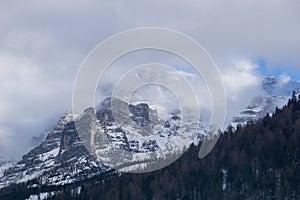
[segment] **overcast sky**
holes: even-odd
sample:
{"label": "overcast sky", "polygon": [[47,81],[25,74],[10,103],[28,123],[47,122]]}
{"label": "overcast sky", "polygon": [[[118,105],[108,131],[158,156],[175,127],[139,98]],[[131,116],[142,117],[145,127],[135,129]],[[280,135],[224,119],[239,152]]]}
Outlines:
{"label": "overcast sky", "polygon": [[54,126],[60,115],[71,110],[71,101],[72,89],[76,74],[83,60],[96,45],[108,37],[128,29],[149,26],[171,28],[187,34],[204,46],[218,66],[222,74],[230,101],[244,101],[256,92],[257,82],[260,75],[270,75],[279,76],[283,74],[290,76],[294,79],[300,79],[300,1],[296,0],[230,0],[226,1],[208,0],[181,1],[177,0],[149,1],[138,0],[124,1],[51,0],[47,1],[31,0],[24,1],[18,0],[14,1],[2,0],[0,5],[0,157],[13,157],[23,155],[30,147],[30,138]]}

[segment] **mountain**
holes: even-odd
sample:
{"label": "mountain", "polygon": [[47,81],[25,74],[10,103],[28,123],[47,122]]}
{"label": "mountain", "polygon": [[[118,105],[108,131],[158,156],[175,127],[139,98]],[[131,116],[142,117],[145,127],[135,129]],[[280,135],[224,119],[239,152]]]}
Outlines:
{"label": "mountain", "polygon": [[234,117],[230,125],[235,128],[238,124],[243,125],[251,121],[255,121],[267,115],[268,113],[271,114],[278,108],[282,108],[286,104],[292,93],[294,90],[298,95],[300,92],[300,81],[286,81],[277,79],[273,77],[265,77],[261,83],[262,93],[252,98],[250,105],[246,107],[243,111],[241,111],[239,115]]}
{"label": "mountain", "polygon": [[[162,168],[161,164],[165,165],[169,162],[171,162],[178,158],[192,143],[198,143],[200,138],[204,135],[207,129],[203,127],[198,133],[193,129],[195,125],[193,121],[186,120],[186,124],[181,124],[180,110],[168,114],[167,120],[160,119],[156,110],[151,109],[152,105],[144,104],[146,103],[128,104],[117,99],[107,98],[100,105],[96,113],[99,124],[100,133],[95,136],[92,148],[96,150],[94,152],[101,161],[109,166],[113,166],[114,169],[120,169],[123,171],[132,171],[141,170],[145,171]],[[113,113],[112,104],[117,108],[118,113]],[[121,112],[126,110],[128,107],[128,114]],[[103,135],[107,134],[107,140]],[[157,161],[161,159],[159,166]],[[118,118],[119,122],[115,119]]]}
{"label": "mountain", "polygon": [[61,118],[54,129],[49,133],[44,141],[38,146],[23,156],[22,160],[15,165],[5,170],[1,178],[0,187],[3,187],[14,182],[18,183],[27,181],[35,178],[40,177],[38,183],[48,185],[56,185],[65,184],[77,180],[81,180],[102,172],[106,170],[106,168],[97,163],[94,157],[90,155],[83,145],[81,144],[79,136],[76,132],[72,114],[67,114]]}
{"label": "mountain", "polygon": [[217,144],[207,157],[200,160],[198,156],[200,145],[192,145],[180,158],[170,165],[162,169],[149,173],[102,173],[91,178],[64,185],[31,187],[32,182],[16,185],[12,184],[0,191],[0,199],[115,199],[167,199],[191,200],[198,199],[286,199],[300,199],[300,153],[299,149],[300,141],[300,97],[293,96],[282,109],[276,109],[272,116],[268,115],[254,122],[249,123],[244,126],[238,126],[236,130],[229,129],[221,134]]}
{"label": "mountain", "polygon": [[[181,125],[182,132],[179,131],[180,121],[180,110],[169,113],[166,120],[161,120],[153,106],[144,103],[128,104],[120,100],[111,98],[108,98],[99,104],[96,111],[92,108],[88,108],[79,116],[69,113],[61,118],[54,129],[48,134],[43,142],[28,153],[23,156],[22,160],[15,164],[11,165],[2,165],[2,172],[0,169],[0,189],[14,183],[23,183],[27,181],[32,180],[28,186],[32,188],[39,187],[43,185],[54,186],[59,186],[85,180],[100,174],[106,174],[112,172],[112,168],[124,171],[131,171],[140,170],[147,171],[163,167],[180,157],[191,144],[198,145],[201,140],[206,133],[208,128],[199,122],[201,126],[200,130],[193,129],[195,122],[189,121],[185,124]],[[248,121],[255,121],[263,117],[268,113],[273,113],[277,107],[282,107],[288,100],[292,91],[300,92],[300,83],[292,81],[286,82],[273,78],[265,77],[262,82],[263,93],[253,98],[250,105],[237,116],[233,118],[231,125],[236,127],[239,124],[245,125]],[[113,113],[112,104],[122,111],[128,109],[130,118],[128,118],[126,112]],[[119,125],[116,117],[125,123]],[[150,159],[147,165],[143,165],[148,158],[150,154]],[[154,164],[159,162],[159,166]],[[81,130],[79,134],[77,130]]]}
{"label": "mountain", "polygon": [[[49,133],[43,142],[28,153],[23,156],[21,161],[12,166],[6,167],[0,175],[0,188],[5,187],[12,183],[20,183],[35,179],[30,187],[36,187],[42,185],[62,185],[86,179],[113,169],[120,169],[124,171],[138,170],[141,166],[143,170],[158,169],[177,159],[192,143],[198,143],[200,139],[205,133],[206,129],[204,128],[198,133],[190,127],[194,127],[190,124],[186,124],[183,128],[184,135],[179,131],[180,119],[180,111],[170,113],[169,118],[165,121],[159,120],[156,110],[152,110],[147,103],[139,103],[135,105],[128,104],[118,99],[112,98],[106,98],[98,107],[96,113],[93,108],[88,108],[79,116],[69,113],[61,118],[54,129]],[[113,114],[112,104],[118,107],[118,110],[124,110],[128,107],[130,119],[126,119],[126,113],[117,113],[125,123],[120,126],[116,121]],[[155,165],[160,158],[161,160],[157,166]]]}

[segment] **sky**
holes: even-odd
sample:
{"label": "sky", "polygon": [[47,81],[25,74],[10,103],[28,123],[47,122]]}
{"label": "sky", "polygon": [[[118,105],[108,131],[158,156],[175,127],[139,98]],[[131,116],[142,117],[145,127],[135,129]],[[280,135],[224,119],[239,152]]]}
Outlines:
{"label": "sky", "polygon": [[[0,157],[9,158],[18,158],[31,148],[30,140],[32,136],[38,135],[52,128],[61,115],[71,110],[73,84],[79,67],[88,54],[95,46],[109,37],[122,31],[134,28],[149,27],[160,27],[173,29],[185,33],[201,44],[208,52],[219,68],[225,86],[229,104],[236,106],[229,108],[231,116],[248,103],[248,99],[258,91],[258,81],[261,76],[289,77],[294,80],[300,80],[300,0],[246,0],[242,1],[234,0],[223,1],[213,0],[191,0],[183,1],[175,0],[153,1],[137,0],[119,0],[113,1],[59,0],[43,1],[33,0],[23,1],[19,0],[15,1],[3,0],[0,4]],[[180,62],[175,64],[172,60],[171,64],[180,66]]]}

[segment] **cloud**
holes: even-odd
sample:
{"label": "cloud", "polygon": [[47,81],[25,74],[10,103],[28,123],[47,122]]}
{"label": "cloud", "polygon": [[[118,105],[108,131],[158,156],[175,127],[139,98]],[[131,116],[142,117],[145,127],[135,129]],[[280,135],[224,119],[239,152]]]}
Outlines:
{"label": "cloud", "polygon": [[[300,65],[300,58],[298,54],[300,50],[300,2],[296,0],[287,1],[281,0],[269,0],[265,1],[251,0],[240,1],[236,0],[222,1],[204,1],[190,0],[189,2],[176,0],[154,1],[86,1],[82,0],[76,1],[65,0],[57,1],[43,1],[29,0],[16,3],[9,1],[1,1],[0,6],[0,120],[0,154],[7,154],[11,149],[12,155],[20,155],[30,148],[21,146],[23,142],[14,139],[19,136],[28,143],[32,135],[37,135],[46,128],[53,125],[58,116],[70,108],[71,102],[72,87],[78,68],[91,49],[109,36],[128,29],[147,26],[156,26],[174,29],[187,34],[192,37],[205,47],[221,70],[230,102],[248,102],[247,98],[257,91],[257,74],[259,70],[252,64],[253,60],[264,59],[270,69],[285,66],[285,70],[296,71]],[[169,57],[159,59],[167,64],[176,65],[177,59],[168,61]],[[178,61],[177,67],[185,64]],[[230,108],[234,110],[240,106],[234,106]],[[150,60],[151,56],[141,62]]]}
{"label": "cloud", "polygon": [[248,88],[259,87],[261,79],[258,74],[259,73],[254,70],[257,70],[258,66],[250,61],[235,61],[234,63],[230,65],[223,69],[222,68],[221,74],[224,84],[226,87],[226,92],[229,100],[233,101],[237,101],[238,97],[243,95],[243,93],[249,93],[249,92]]}
{"label": "cloud", "polygon": [[82,0],[70,3],[69,0],[45,2],[32,1],[19,2],[18,6],[11,3],[3,3],[2,10],[1,24],[9,29],[3,28],[1,33],[10,35],[11,31],[18,32],[25,30],[39,33],[44,37],[48,37],[59,43],[77,48],[87,54],[91,48],[112,34],[131,28],[147,26],[161,26],[175,29],[190,35],[206,47],[213,56],[224,57],[242,55],[254,57],[263,57],[271,66],[288,62],[290,65],[299,66],[300,58],[296,56],[299,51],[300,15],[299,11],[300,3],[296,0],[287,1],[280,0],[270,1],[246,0],[242,2],[235,0],[221,2],[216,0],[199,2],[195,0],[187,2],[168,0],[162,2],[157,0],[151,1],[140,1],[134,0],[129,2],[119,1],[110,2],[102,1],[93,1],[87,2]]}
{"label": "cloud", "polygon": [[222,68],[221,73],[227,97],[227,102],[226,125],[231,121],[233,116],[235,116],[241,112],[245,107],[249,105],[253,97],[264,93],[261,86],[262,77],[258,70],[258,66],[254,63],[248,60],[234,60],[226,65]]}
{"label": "cloud", "polygon": [[38,135],[42,132],[51,127],[57,119],[58,116],[70,109],[70,99],[72,86],[70,79],[67,84],[65,81],[71,78],[56,74],[56,80],[52,80],[54,76],[49,73],[48,70],[44,69],[29,59],[5,53],[0,53],[0,78],[1,82],[0,87],[0,133],[1,131],[0,149],[0,153],[10,157],[16,155],[17,151],[19,156],[25,149],[29,150],[30,146],[30,138],[34,135]]}
{"label": "cloud", "polygon": [[284,84],[282,85],[289,83],[291,79],[286,73],[284,73],[279,76],[280,83]]}
{"label": "cloud", "polygon": [[[242,60],[233,60],[227,63],[223,63],[220,73],[225,88],[227,104],[227,110],[224,128],[226,128],[232,118],[241,112],[245,107],[249,105],[253,97],[264,93],[261,86],[262,77],[258,70],[259,67],[256,63],[249,60],[244,59]],[[192,66],[182,60],[176,60],[175,63],[181,63],[181,67],[177,69],[176,73],[172,72],[163,75],[162,78],[166,81],[169,77],[180,76],[191,85],[200,108],[201,118],[206,122],[208,122],[210,118],[210,112],[212,104],[210,94],[203,78],[195,71],[191,70]],[[166,88],[163,88],[159,85],[151,83],[137,90],[131,97],[131,101],[141,101],[153,104],[159,104],[165,107],[167,111],[179,106],[176,97],[178,91],[181,94],[186,94],[185,90],[170,91]],[[117,81],[124,75],[126,71],[130,71],[130,66],[136,66],[136,60],[128,59],[133,62],[127,62],[129,60],[116,62],[105,75],[102,82],[99,84],[97,93],[98,97],[97,102],[100,102],[105,98],[111,95],[111,92]],[[136,53],[131,56],[139,57],[138,62],[144,62],[148,59],[142,56],[141,52]],[[163,63],[169,66],[172,66],[172,64],[160,59],[158,63]],[[126,76],[126,81],[130,83],[130,76]],[[156,57],[152,51],[151,58]],[[181,85],[181,81],[178,81],[177,85]],[[147,57],[150,52],[146,52]],[[168,60],[174,60],[170,57]],[[152,72],[150,68],[148,73]],[[122,65],[122,70],[116,70],[121,68]],[[124,91],[127,89],[123,89],[120,91]]]}

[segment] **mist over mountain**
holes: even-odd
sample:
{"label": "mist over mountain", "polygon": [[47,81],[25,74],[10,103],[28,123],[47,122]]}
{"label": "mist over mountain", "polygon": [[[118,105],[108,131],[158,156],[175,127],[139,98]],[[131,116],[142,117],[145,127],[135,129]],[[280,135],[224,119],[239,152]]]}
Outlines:
{"label": "mist over mountain", "polygon": [[[136,169],[134,165],[136,161],[143,162],[144,155],[151,153],[157,158],[161,158],[164,162],[168,163],[168,159],[176,162],[170,166],[176,166],[183,161],[179,161],[188,157],[194,156],[193,160],[199,159],[195,154],[197,150],[201,145],[201,141],[209,128],[199,121],[200,126],[200,130],[195,130],[191,129],[195,125],[186,123],[183,127],[184,133],[182,136],[177,132],[180,118],[180,112],[176,113],[169,113],[167,118],[163,120],[160,119],[156,110],[151,108],[151,105],[143,103],[138,103],[131,105],[116,99],[107,98],[98,106],[96,112],[92,109],[88,109],[79,116],[68,113],[60,119],[56,126],[39,145],[23,156],[22,160],[15,164],[7,161],[0,164],[0,186],[5,198],[10,195],[11,188],[26,185],[27,190],[22,189],[25,195],[35,191],[42,191],[41,188],[47,187],[46,192],[49,198],[52,194],[59,196],[58,188],[69,188],[78,185],[82,190],[82,186],[89,184],[90,180],[98,180],[99,177],[113,176],[113,180],[118,182],[124,178],[117,180],[115,175],[120,173],[109,167],[111,163],[106,161],[108,157],[112,158],[113,154],[109,154],[110,150],[106,149],[110,143],[127,153],[129,157],[117,158],[114,159],[127,163],[133,163],[124,168],[124,172]],[[278,109],[283,107],[289,101],[288,106],[284,107],[285,113],[289,111],[292,103],[297,108],[296,104],[300,104],[293,99],[289,100],[293,90],[296,95],[300,90],[300,82],[288,81],[284,82],[275,78],[266,77],[262,82],[262,87],[265,93],[253,97],[248,107],[241,111],[239,115],[233,118],[228,130],[232,131],[237,129],[236,133],[224,133],[226,137],[238,134],[241,130],[241,126],[245,126],[245,130],[249,129],[249,123],[256,125],[256,121],[261,124],[261,119],[268,115],[267,120],[273,120],[280,113]],[[101,162],[93,157],[93,153],[84,146],[86,142],[90,143],[92,137],[83,140],[78,134],[76,130],[76,121],[91,124],[90,128],[87,133],[92,132],[96,130],[100,131],[97,137],[93,137],[93,144],[100,150],[99,154],[102,160]],[[111,108],[113,102],[118,105],[120,109],[129,106],[129,109],[132,122],[125,123],[123,126],[115,126],[115,120]],[[155,125],[157,132],[154,132],[152,136],[145,138],[143,131]],[[155,172],[148,173],[153,174],[164,172],[171,167],[167,167]],[[222,181],[230,169],[226,168],[222,169],[223,177]],[[219,187],[224,191],[229,187],[234,187],[226,182],[226,186]],[[166,147],[168,148],[169,158],[163,153]],[[247,131],[247,134],[258,134],[257,131]],[[206,160],[209,164],[211,156],[209,156],[208,162],[207,159],[198,162],[202,163]],[[103,195],[108,195],[110,190],[106,189]],[[171,156],[173,153],[178,154],[175,159]],[[191,165],[189,169],[193,171],[195,166]],[[119,191],[116,195],[123,195],[123,192]],[[50,188],[56,188],[55,191],[50,192]],[[191,148],[187,153],[182,150]],[[124,176],[129,177],[132,175],[124,173]],[[83,195],[83,193],[77,191],[77,195]],[[241,145],[238,140],[234,144]],[[222,166],[216,164],[217,169]],[[220,173],[217,172],[212,176],[215,176]],[[298,115],[293,114],[293,119]],[[103,124],[104,117],[107,121]],[[137,127],[143,127],[140,131]],[[101,136],[101,132],[107,134]],[[183,158],[179,156],[184,153]],[[174,143],[176,146],[169,146]],[[134,161],[132,156],[136,157]],[[178,161],[174,161],[179,157]]]}

